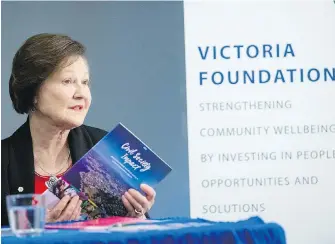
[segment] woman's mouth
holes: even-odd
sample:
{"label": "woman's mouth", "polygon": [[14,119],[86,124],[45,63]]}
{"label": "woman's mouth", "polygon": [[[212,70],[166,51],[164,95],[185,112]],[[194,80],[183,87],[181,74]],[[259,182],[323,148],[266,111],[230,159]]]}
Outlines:
{"label": "woman's mouth", "polygon": [[83,108],[83,106],[81,105],[77,105],[69,108],[76,111],[81,111]]}

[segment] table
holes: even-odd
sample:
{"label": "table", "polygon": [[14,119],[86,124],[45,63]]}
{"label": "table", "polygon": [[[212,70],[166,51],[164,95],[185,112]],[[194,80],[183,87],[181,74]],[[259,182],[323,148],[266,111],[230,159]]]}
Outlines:
{"label": "table", "polygon": [[260,217],[252,217],[248,219],[235,222],[218,222],[201,219],[180,218],[160,219],[152,223],[143,223],[120,227],[114,227],[107,230],[105,229],[85,231],[81,230],[48,230],[40,236],[20,238],[12,235],[2,235],[1,239],[2,243],[43,243],[52,244],[56,243],[83,244],[99,243],[122,244],[156,244],[160,243],[167,244],[175,243],[182,244],[219,243],[240,244],[245,243],[256,244],[260,243],[265,244],[271,243],[280,244],[286,244],[285,231],[278,223],[265,223]]}

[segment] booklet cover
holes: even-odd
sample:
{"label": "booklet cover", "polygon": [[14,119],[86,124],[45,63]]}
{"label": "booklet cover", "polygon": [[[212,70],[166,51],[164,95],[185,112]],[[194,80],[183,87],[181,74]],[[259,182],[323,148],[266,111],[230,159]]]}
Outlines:
{"label": "booklet cover", "polygon": [[110,216],[126,216],[127,211],[123,204],[121,197],[128,189],[132,188],[141,192],[140,184],[144,183],[149,185],[153,188],[171,172],[171,167],[166,163],[128,129],[123,124],[119,123],[115,128],[104,137],[90,150],[68,171],[60,178],[52,177],[47,183],[48,189],[45,193],[48,207],[53,207],[65,194],[70,194],[71,196],[78,195],[83,202],[82,207],[82,220],[102,218]]}

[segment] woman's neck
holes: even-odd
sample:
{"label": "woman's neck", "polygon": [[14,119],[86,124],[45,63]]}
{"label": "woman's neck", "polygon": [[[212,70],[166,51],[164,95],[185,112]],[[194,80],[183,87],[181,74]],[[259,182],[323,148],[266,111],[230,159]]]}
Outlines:
{"label": "woman's neck", "polygon": [[69,154],[69,150],[68,146],[67,141],[69,130],[63,130],[55,125],[47,118],[45,118],[37,113],[33,113],[35,114],[30,115],[29,122],[32,139],[33,147],[33,151],[35,162],[39,167],[48,172],[54,173],[60,170],[66,166]]}

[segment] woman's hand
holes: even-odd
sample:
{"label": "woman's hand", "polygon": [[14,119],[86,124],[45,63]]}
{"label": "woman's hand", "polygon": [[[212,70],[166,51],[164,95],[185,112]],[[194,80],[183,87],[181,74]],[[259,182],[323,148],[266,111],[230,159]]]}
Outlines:
{"label": "woman's hand", "polygon": [[128,216],[132,217],[145,218],[144,214],[150,210],[154,203],[156,194],[155,190],[151,187],[145,184],[141,184],[141,189],[145,192],[146,196],[144,196],[139,192],[133,189],[129,189],[122,197],[122,200],[124,205],[128,211]]}
{"label": "woman's hand", "polygon": [[46,215],[46,222],[57,222],[74,220],[78,220],[80,216],[81,212],[81,206],[82,202],[83,201],[79,200],[79,196],[75,196],[71,198],[69,195],[65,195],[58,203],[54,208],[50,210],[48,208]]}

